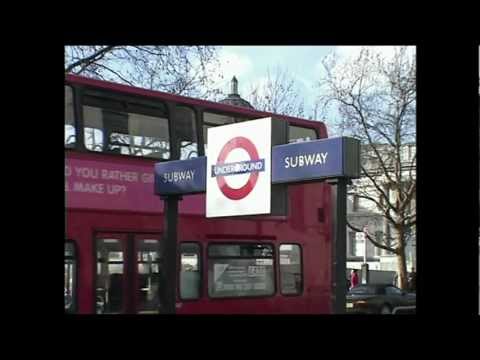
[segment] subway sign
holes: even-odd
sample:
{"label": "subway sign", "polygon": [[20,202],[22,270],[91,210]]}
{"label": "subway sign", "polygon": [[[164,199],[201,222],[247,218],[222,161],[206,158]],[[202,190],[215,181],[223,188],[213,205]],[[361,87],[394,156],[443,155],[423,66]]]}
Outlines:
{"label": "subway sign", "polygon": [[205,178],[206,180],[206,157],[199,157],[187,160],[180,160],[163,162],[155,164],[155,175],[154,180],[155,194],[160,195],[185,195],[205,192],[206,186]]}
{"label": "subway sign", "polygon": [[[279,144],[279,138],[286,140],[282,131],[275,129],[275,120],[267,118],[208,129],[209,144],[207,156],[186,160],[164,162],[155,164],[155,194],[160,195],[183,195],[207,192],[207,217],[272,214],[276,199],[286,196],[285,185],[297,183],[337,178],[360,178],[360,144],[358,140],[348,137],[341,137],[287,144]],[[273,134],[277,132],[283,134],[279,137]]]}
{"label": "subway sign", "polygon": [[360,158],[359,141],[355,139],[346,137],[333,138],[275,146],[272,150],[272,183],[279,183],[302,182],[342,177],[351,178],[358,178],[360,174]]}

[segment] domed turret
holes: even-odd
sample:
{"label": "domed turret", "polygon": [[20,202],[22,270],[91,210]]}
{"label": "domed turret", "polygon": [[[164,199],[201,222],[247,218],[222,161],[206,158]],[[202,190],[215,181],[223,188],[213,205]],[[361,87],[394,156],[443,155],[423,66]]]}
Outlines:
{"label": "domed turret", "polygon": [[219,103],[237,106],[248,107],[246,108],[254,109],[254,108],[249,102],[239,96],[238,91],[238,81],[234,75],[231,81],[231,92],[228,96],[228,97],[220,101],[219,102]]}

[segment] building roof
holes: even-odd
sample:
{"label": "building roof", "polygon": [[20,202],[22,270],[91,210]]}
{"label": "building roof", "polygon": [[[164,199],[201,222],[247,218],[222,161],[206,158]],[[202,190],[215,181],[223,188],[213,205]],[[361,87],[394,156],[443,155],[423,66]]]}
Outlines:
{"label": "building roof", "polygon": [[255,108],[246,100],[242,98],[241,97],[238,93],[238,81],[235,76],[234,76],[231,81],[231,92],[228,96],[228,97],[220,101],[219,102],[219,103],[231,105],[235,106],[246,107],[251,109]]}

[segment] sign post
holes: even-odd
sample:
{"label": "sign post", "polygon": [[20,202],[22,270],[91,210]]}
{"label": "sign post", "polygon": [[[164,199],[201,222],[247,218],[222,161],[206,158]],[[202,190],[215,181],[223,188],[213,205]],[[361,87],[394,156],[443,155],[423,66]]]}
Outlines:
{"label": "sign post", "polygon": [[[288,184],[324,181],[332,185],[333,222],[332,263],[332,308],[335,314],[345,313],[346,283],[346,218],[347,184],[351,179],[360,177],[360,144],[358,140],[346,137],[330,138],[299,143],[286,144],[288,137],[287,123],[267,118],[207,129],[210,139],[207,157],[199,157],[187,160],[177,160],[155,164],[155,194],[160,195],[165,202],[165,224],[164,229],[166,241],[165,250],[168,254],[177,254],[178,203],[182,195],[202,193],[206,192],[207,203],[206,217],[214,217],[286,214],[287,205],[287,188]],[[167,313],[175,313],[176,282],[167,284]],[[176,279],[176,256],[167,256],[168,279]]]}
{"label": "sign post", "polygon": [[347,188],[347,180],[342,177],[337,179],[328,181],[332,186],[332,223],[333,227],[332,232],[333,236],[332,243],[332,307],[335,314],[341,314],[345,313],[347,288],[346,261],[346,226],[345,222],[346,216]]}
{"label": "sign post", "polygon": [[[176,263],[177,255],[178,232],[177,228],[178,224],[178,203],[181,198],[180,193],[176,194],[172,194],[168,193],[158,193],[164,201],[164,215],[163,238],[162,244],[163,248],[163,264],[161,264],[159,270],[164,272],[164,283],[165,291],[160,293],[164,296],[161,300],[163,306],[162,313],[171,314],[175,314],[177,271]],[[180,159],[180,146],[179,133],[177,127],[178,121],[171,121],[171,150],[170,155],[172,159]],[[173,104],[168,104],[169,112],[174,114]],[[155,192],[157,188],[157,180],[155,175]],[[169,180],[164,178],[163,180]]]}
{"label": "sign post", "polygon": [[[160,198],[164,200],[164,232],[163,236],[164,242],[163,247],[164,263],[162,264],[165,275],[164,279],[170,279],[164,284],[160,285],[166,287],[164,292],[165,298],[161,299],[164,308],[161,310],[167,314],[175,314],[176,290],[176,263],[177,245],[178,241],[177,237],[178,217],[178,202],[183,198],[179,195],[167,195]],[[176,254],[173,256],[170,254]]]}

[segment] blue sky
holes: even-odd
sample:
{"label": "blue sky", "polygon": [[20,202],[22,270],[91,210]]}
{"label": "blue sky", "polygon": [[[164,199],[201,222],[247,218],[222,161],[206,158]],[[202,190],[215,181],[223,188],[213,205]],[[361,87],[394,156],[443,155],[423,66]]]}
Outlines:
{"label": "blue sky", "polygon": [[[217,82],[217,87],[221,88],[225,93],[229,93],[231,78],[235,75],[239,82],[239,92],[242,97],[247,98],[252,84],[261,83],[266,76],[268,67],[272,70],[278,66],[288,70],[290,75],[294,77],[297,87],[304,99],[306,119],[312,114],[312,109],[320,90],[315,85],[323,77],[323,68],[320,63],[324,57],[334,52],[338,55],[340,61],[357,56],[361,50],[362,46],[221,46],[219,50],[220,67],[213,72],[223,73],[224,79]],[[393,46],[370,46],[369,48],[388,58],[393,55],[395,51]],[[410,47],[409,51],[415,53],[415,47]],[[330,117],[335,117],[332,112]]]}
{"label": "blue sky", "polygon": [[305,99],[306,109],[309,113],[315,97],[315,91],[314,87],[315,83],[319,78],[320,70],[319,64],[322,58],[336,49],[332,46],[222,46],[219,54],[220,66],[225,78],[220,82],[222,89],[228,93],[229,85],[231,78],[235,75],[239,82],[239,92],[243,97],[247,97],[251,84],[260,82],[266,76],[268,67],[272,70],[278,66],[288,69],[289,73],[294,76],[298,87]]}

